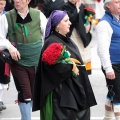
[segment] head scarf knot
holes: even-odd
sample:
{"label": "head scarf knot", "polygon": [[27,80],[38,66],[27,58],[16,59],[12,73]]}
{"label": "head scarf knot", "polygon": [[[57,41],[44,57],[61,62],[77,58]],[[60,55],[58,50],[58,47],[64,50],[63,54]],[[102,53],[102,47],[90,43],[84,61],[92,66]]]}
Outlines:
{"label": "head scarf knot", "polygon": [[58,10],[54,10],[51,14],[48,20],[46,27],[45,35],[45,39],[49,36],[52,31],[60,22],[65,16],[66,14],[67,16],[67,12],[65,11]]}

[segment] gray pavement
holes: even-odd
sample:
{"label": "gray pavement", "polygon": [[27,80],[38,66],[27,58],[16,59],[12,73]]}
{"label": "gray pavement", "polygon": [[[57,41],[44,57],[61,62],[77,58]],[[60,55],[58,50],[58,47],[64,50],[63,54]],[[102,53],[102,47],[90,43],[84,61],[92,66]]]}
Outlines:
{"label": "gray pavement", "polygon": [[[96,48],[96,35],[94,31],[93,34],[93,39],[91,44],[92,48],[91,52],[92,56],[92,75],[89,75],[90,81],[92,85],[94,93],[95,93],[95,96],[97,101],[97,105],[92,107],[91,108],[91,120],[103,120],[104,110],[104,106],[106,93],[107,91],[106,87],[105,80],[104,76],[100,69],[100,63],[99,59],[97,55]],[[13,79],[11,79],[10,88],[10,90],[6,91],[3,97],[3,100],[5,104],[7,107],[7,109],[1,112],[0,113],[0,120],[20,120],[20,113],[18,107],[17,103],[16,105],[15,102],[16,98],[17,100],[17,94],[14,84]],[[39,116],[39,111],[32,113],[32,120],[37,120],[41,119],[39,118],[40,114]]]}

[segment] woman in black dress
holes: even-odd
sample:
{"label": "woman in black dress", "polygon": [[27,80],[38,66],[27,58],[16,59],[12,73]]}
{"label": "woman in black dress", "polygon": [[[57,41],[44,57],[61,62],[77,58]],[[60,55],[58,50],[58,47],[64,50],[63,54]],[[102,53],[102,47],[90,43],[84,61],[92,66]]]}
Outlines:
{"label": "woman in black dress", "polygon": [[[33,111],[40,110],[41,120],[90,120],[90,114],[82,118],[81,117],[81,112],[84,110],[88,109],[92,106],[96,105],[96,102],[90,82],[84,65],[80,54],[78,49],[74,42],[67,36],[71,23],[67,14],[65,11],[56,10],[52,12],[50,16],[46,27],[45,40],[44,46],[43,46],[36,75],[34,90],[33,107]],[[48,57],[48,63],[47,61],[45,62],[43,58],[44,58],[45,52],[50,46],[56,44],[65,46],[65,51],[69,51],[70,54],[68,55],[71,59],[72,58],[70,62],[65,62],[65,58],[60,61],[55,62],[55,64],[51,64],[51,66],[49,61],[53,62],[51,58],[54,54],[58,53],[58,51],[51,52],[51,50],[48,50],[48,54],[46,54],[47,59]],[[79,65],[74,64],[79,61]],[[64,57],[64,54],[60,54],[63,55]]]}

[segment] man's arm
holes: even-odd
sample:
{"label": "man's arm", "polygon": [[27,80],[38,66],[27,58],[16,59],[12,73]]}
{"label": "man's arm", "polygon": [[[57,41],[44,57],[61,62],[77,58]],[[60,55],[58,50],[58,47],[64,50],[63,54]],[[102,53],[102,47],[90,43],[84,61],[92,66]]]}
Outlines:
{"label": "man's arm", "polygon": [[5,15],[3,14],[4,15],[0,16],[0,48],[1,50],[6,49],[10,49],[8,48],[12,45],[11,44],[6,38],[8,30],[8,25],[7,20]]}
{"label": "man's arm", "polygon": [[96,28],[97,36],[97,49],[98,55],[101,61],[102,66],[106,73],[106,78],[111,79],[109,80],[113,80],[115,79],[115,75],[114,71],[112,67],[112,62],[111,64],[109,49],[111,41],[111,39],[113,31],[111,27],[107,21],[102,21],[99,23],[98,24]]}
{"label": "man's arm", "polygon": [[13,59],[17,61],[18,61],[19,58],[20,60],[20,54],[18,50],[17,52],[17,50],[10,42],[10,41],[6,39],[6,38],[8,31],[8,24],[6,16],[3,14],[0,18],[0,50],[7,49],[8,49],[12,58]]}
{"label": "man's arm", "polygon": [[101,63],[103,67],[106,72],[106,73],[112,71],[113,71],[111,62],[110,58],[109,49],[111,41],[111,38],[113,31],[111,27],[107,21],[102,21],[99,23],[98,24],[96,28],[97,38],[97,52],[99,57],[101,61]]}

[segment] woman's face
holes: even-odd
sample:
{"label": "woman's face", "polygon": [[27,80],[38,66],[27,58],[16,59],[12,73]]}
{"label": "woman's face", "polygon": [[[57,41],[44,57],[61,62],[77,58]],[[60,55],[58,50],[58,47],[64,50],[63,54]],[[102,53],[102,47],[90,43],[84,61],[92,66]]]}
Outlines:
{"label": "woman's face", "polygon": [[66,15],[57,26],[56,29],[56,31],[65,36],[70,30],[71,21],[70,23],[68,15]]}

